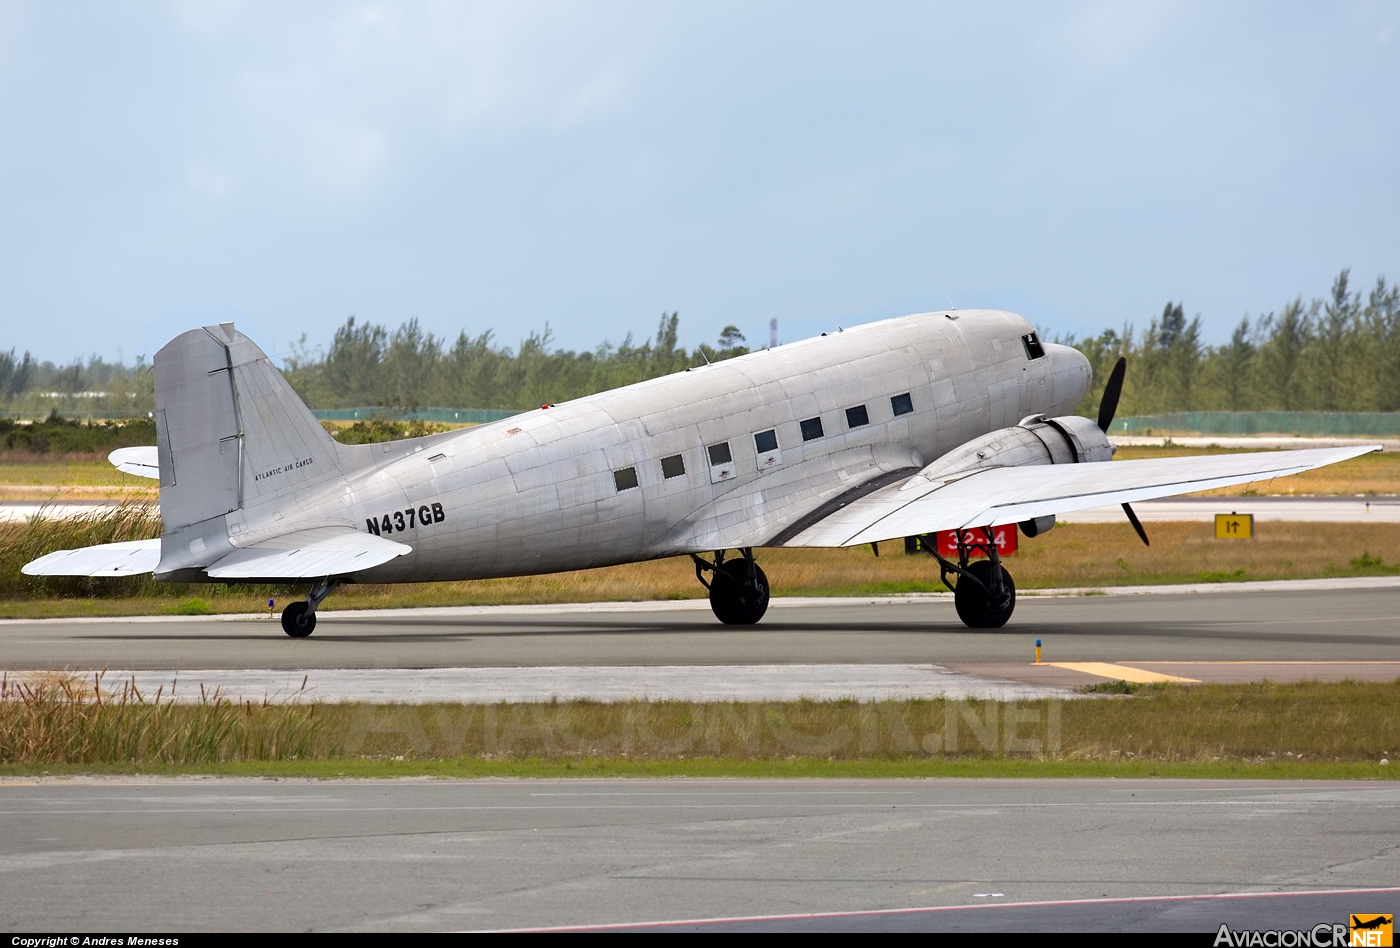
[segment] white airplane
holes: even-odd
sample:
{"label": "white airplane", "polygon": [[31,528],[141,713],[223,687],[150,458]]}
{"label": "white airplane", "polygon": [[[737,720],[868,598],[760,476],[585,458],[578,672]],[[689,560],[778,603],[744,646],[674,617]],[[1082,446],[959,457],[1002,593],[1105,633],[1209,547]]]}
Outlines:
{"label": "white airplane", "polygon": [[1121,391],[1125,364],[1121,359],[1107,384],[1098,422],[1068,414],[1091,386],[1091,366],[1074,348],[1042,343],[1026,320],[1009,312],[971,310],[929,313],[881,321],[520,414],[495,423],[397,442],[350,446],[332,440],[264,353],[230,323],[190,330],[168,342],[154,357],[157,446],[113,451],[112,463],[131,473],[159,478],[162,538],[53,552],[24,566],[29,575],[119,576],[150,572],[163,582],[310,583],[309,597],[282,612],[283,629],[293,638],[312,634],[318,605],[341,582],[403,583],[527,575],[689,555],[720,622],[755,624],[766,610],[771,590],[753,550],[768,547],[846,547],[958,529],[956,562],[926,544],[966,626],[1000,628],[1015,609],[1015,587],[993,541],[992,527],[1015,523],[1030,538],[1051,529],[1058,513],[1117,503],[1147,543],[1130,502],[1288,475],[1379,450],[1379,445],[1114,462],[1107,432]]}

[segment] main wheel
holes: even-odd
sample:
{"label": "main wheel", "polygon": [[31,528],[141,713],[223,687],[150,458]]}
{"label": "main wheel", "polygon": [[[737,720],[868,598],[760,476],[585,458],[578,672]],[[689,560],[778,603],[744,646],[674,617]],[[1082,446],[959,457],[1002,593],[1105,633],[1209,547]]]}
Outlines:
{"label": "main wheel", "polygon": [[287,635],[293,637],[306,637],[312,634],[316,624],[316,616],[314,612],[309,612],[309,604],[305,601],[297,601],[289,604],[284,610],[281,616],[282,627]]}
{"label": "main wheel", "polygon": [[753,567],[757,589],[750,586],[748,580],[748,565],[742,558],[723,563],[712,580],[709,598],[713,613],[723,624],[740,625],[749,625],[757,623],[765,613],[770,597],[769,585],[763,570],[756,563]]}
{"label": "main wheel", "polygon": [[991,629],[1003,627],[1015,609],[1015,586],[1011,576],[1004,567],[1000,567],[1004,593],[999,601],[989,596],[987,590],[991,590],[994,565],[988,560],[977,560],[967,566],[967,573],[982,584],[968,581],[968,577],[961,577],[955,589],[955,607],[960,618],[966,626],[976,629]]}

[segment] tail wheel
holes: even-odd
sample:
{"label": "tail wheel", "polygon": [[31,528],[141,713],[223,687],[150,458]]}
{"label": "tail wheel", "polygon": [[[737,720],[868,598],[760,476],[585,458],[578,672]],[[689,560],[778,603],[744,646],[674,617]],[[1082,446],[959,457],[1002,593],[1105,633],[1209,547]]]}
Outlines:
{"label": "tail wheel", "polygon": [[[967,627],[977,629],[991,629],[1003,627],[1009,619],[1015,607],[1015,585],[1008,571],[999,565],[995,566],[988,560],[977,560],[967,566],[966,571],[970,576],[960,577],[954,592],[956,612]],[[1000,569],[1003,594],[998,600],[989,594],[995,569]]]}
{"label": "tail wheel", "polygon": [[724,562],[716,572],[711,584],[709,600],[714,614],[723,623],[729,625],[755,625],[766,612],[770,596],[770,588],[763,570],[756,564],[752,564],[753,576],[751,583],[748,572],[749,565],[743,558]]}
{"label": "tail wheel", "polygon": [[310,612],[308,601],[296,601],[288,605],[284,610],[281,616],[282,627],[288,636],[299,638],[311,635],[316,625],[316,616],[314,612]]}

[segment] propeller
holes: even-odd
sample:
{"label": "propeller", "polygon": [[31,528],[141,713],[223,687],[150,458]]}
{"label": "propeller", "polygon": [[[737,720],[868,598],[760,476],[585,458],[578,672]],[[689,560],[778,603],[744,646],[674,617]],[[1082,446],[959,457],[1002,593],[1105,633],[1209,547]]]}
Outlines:
{"label": "propeller", "polygon": [[1129,521],[1145,545],[1150,546],[1150,542],[1143,526],[1128,502],[1124,503],[1122,507]]}
{"label": "propeller", "polygon": [[1120,357],[1113,369],[1106,384],[1099,411],[1098,426],[1107,435],[1117,409],[1126,373],[1126,357]]}
{"label": "propeller", "polygon": [[[1107,435],[1118,406],[1126,373],[1126,357],[1120,357],[1109,376],[1099,410],[1098,427]],[[1150,541],[1140,521],[1129,504],[1125,502],[1122,506],[1129,521],[1144,544],[1150,546]]]}

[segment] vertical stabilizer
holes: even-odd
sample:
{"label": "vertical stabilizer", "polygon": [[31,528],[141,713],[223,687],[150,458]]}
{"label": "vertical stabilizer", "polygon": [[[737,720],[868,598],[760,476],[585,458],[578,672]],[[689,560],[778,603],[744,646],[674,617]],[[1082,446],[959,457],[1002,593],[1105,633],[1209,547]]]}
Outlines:
{"label": "vertical stabilizer", "polygon": [[239,507],[240,451],[243,440],[235,408],[227,346],[215,329],[193,329],[170,340],[153,358],[156,401],[156,422],[160,476],[160,508],[167,533],[224,514]]}
{"label": "vertical stabilizer", "polygon": [[262,350],[229,323],[184,332],[165,345],[154,357],[161,512],[167,534],[340,477],[335,444]]}

